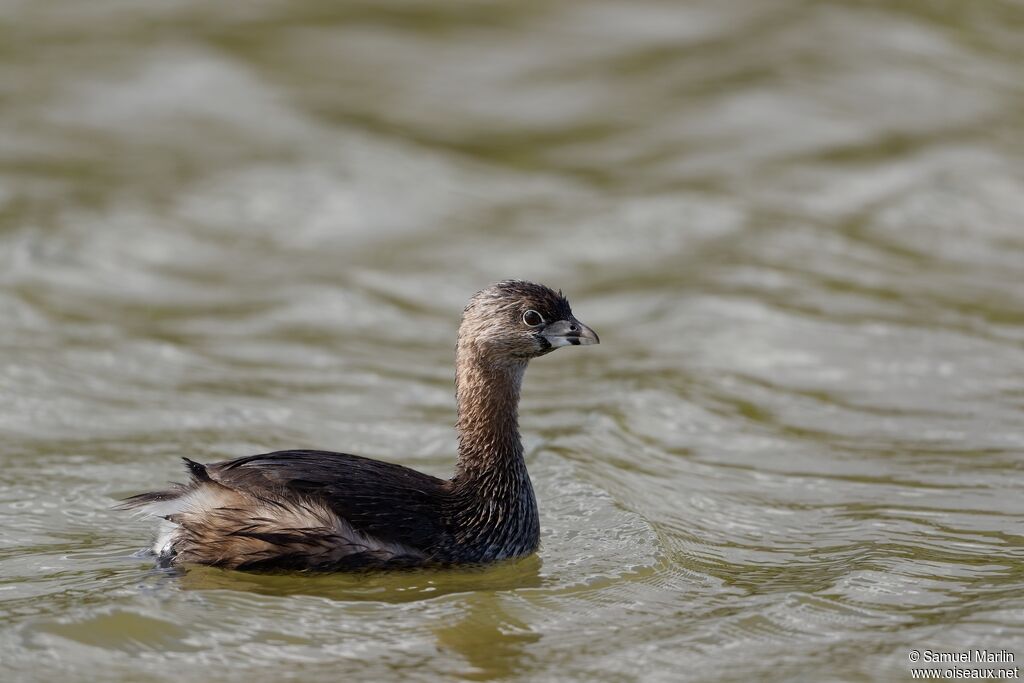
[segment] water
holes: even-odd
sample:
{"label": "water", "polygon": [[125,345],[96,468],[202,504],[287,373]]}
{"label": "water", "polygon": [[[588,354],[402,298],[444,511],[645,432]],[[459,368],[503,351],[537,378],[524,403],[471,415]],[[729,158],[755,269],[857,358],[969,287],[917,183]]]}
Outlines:
{"label": "water", "polygon": [[[909,680],[909,650],[1007,649],[1024,658],[1024,164],[1024,6],[1014,2],[440,2],[95,2],[3,2],[0,45],[0,659],[8,681],[518,680],[522,681]],[[531,365],[522,408],[523,432],[543,517],[540,555],[493,569],[362,576],[260,576],[206,569],[167,575],[142,554],[153,526],[110,511],[115,499],[182,478],[179,455],[209,461],[292,446],[332,448],[394,460],[444,477],[454,464],[452,352],[459,312],[470,292],[511,275],[563,287],[580,318],[601,333],[602,346],[560,351]]]}

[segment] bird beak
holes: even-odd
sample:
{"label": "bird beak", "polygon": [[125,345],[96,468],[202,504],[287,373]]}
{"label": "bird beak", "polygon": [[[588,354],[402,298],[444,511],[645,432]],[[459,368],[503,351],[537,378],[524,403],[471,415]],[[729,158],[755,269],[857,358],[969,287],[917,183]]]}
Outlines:
{"label": "bird beak", "polygon": [[541,334],[550,344],[553,348],[571,345],[587,345],[599,343],[599,337],[593,330],[573,317],[567,319],[554,322],[547,325]]}

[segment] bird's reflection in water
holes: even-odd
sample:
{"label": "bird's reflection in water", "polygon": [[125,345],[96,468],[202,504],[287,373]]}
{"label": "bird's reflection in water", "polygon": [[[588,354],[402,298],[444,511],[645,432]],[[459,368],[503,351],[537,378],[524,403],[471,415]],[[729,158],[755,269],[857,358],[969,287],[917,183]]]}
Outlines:
{"label": "bird's reflection in water", "polygon": [[241,591],[270,596],[312,596],[344,601],[374,601],[388,603],[402,603],[432,599],[451,594],[477,592],[488,593],[543,586],[544,581],[540,573],[542,562],[538,556],[533,555],[521,560],[501,563],[485,567],[461,567],[456,569],[418,570],[365,573],[308,574],[304,573],[252,573],[197,566],[184,570],[159,570],[185,590],[224,590]]}
{"label": "bird's reflection in water", "polygon": [[[399,605],[413,607],[423,633],[433,633],[438,651],[448,654],[449,663],[445,668],[462,680],[489,680],[504,677],[522,668],[529,645],[540,640],[540,634],[531,629],[524,616],[514,609],[516,590],[542,588],[549,580],[541,575],[542,560],[535,555],[517,561],[501,563],[487,567],[356,574],[259,574],[205,567],[156,570],[161,581],[173,582],[181,589],[189,591],[226,591],[278,598],[308,596],[339,601],[337,616],[346,626],[360,633],[356,638],[380,639],[385,644],[391,636],[389,624],[394,618],[409,618],[409,612],[403,607],[400,617],[394,608]],[[339,639],[352,638],[352,632],[342,635],[338,632]],[[267,604],[268,614],[280,606]],[[373,622],[373,628],[365,628],[367,618]],[[422,602],[425,609],[416,609],[415,602]],[[286,637],[275,631],[274,638]]]}
{"label": "bird's reflection in water", "polygon": [[475,593],[468,597],[463,618],[455,624],[442,626],[434,630],[441,650],[458,654],[466,664],[455,672],[459,678],[467,680],[484,680],[501,679],[524,669],[524,659],[527,655],[528,646],[539,641],[542,636],[511,611],[507,595],[489,591]]}

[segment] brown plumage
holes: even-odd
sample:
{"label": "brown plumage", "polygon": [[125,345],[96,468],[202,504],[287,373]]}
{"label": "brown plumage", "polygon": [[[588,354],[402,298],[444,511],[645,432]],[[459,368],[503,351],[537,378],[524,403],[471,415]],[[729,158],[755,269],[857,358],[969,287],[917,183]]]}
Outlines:
{"label": "brown plumage", "polygon": [[540,537],[536,502],[523,457],[517,414],[521,383],[528,361],[562,346],[598,343],[598,335],[574,318],[566,298],[547,287],[523,281],[504,281],[476,293],[467,305],[459,331],[456,355],[459,455],[454,477],[442,480],[402,466],[343,453],[298,450],[269,453],[208,465],[185,459],[192,479],[165,491],[146,493],[127,499],[120,508],[137,510],[163,519],[154,550],[162,564],[202,564],[242,569],[341,570],[477,563],[523,556],[535,552]]}

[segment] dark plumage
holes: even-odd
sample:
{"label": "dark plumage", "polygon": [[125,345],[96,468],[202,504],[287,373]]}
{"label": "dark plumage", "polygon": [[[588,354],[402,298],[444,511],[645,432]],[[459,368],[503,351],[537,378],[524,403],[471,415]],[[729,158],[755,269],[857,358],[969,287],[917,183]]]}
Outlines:
{"label": "dark plumage", "polygon": [[164,565],[196,563],[244,569],[289,569],[326,571],[477,563],[523,556],[536,550],[539,539],[539,517],[518,434],[517,410],[521,381],[528,360],[566,345],[599,343],[595,333],[574,318],[566,298],[545,286],[522,281],[504,281],[473,295],[464,312],[457,345],[456,388],[458,407],[459,459],[454,477],[445,481],[403,466],[343,453],[303,450],[280,451],[207,465],[185,459],[192,480],[169,490],[141,494],[125,500],[120,508],[141,510],[164,520],[154,551]]}

